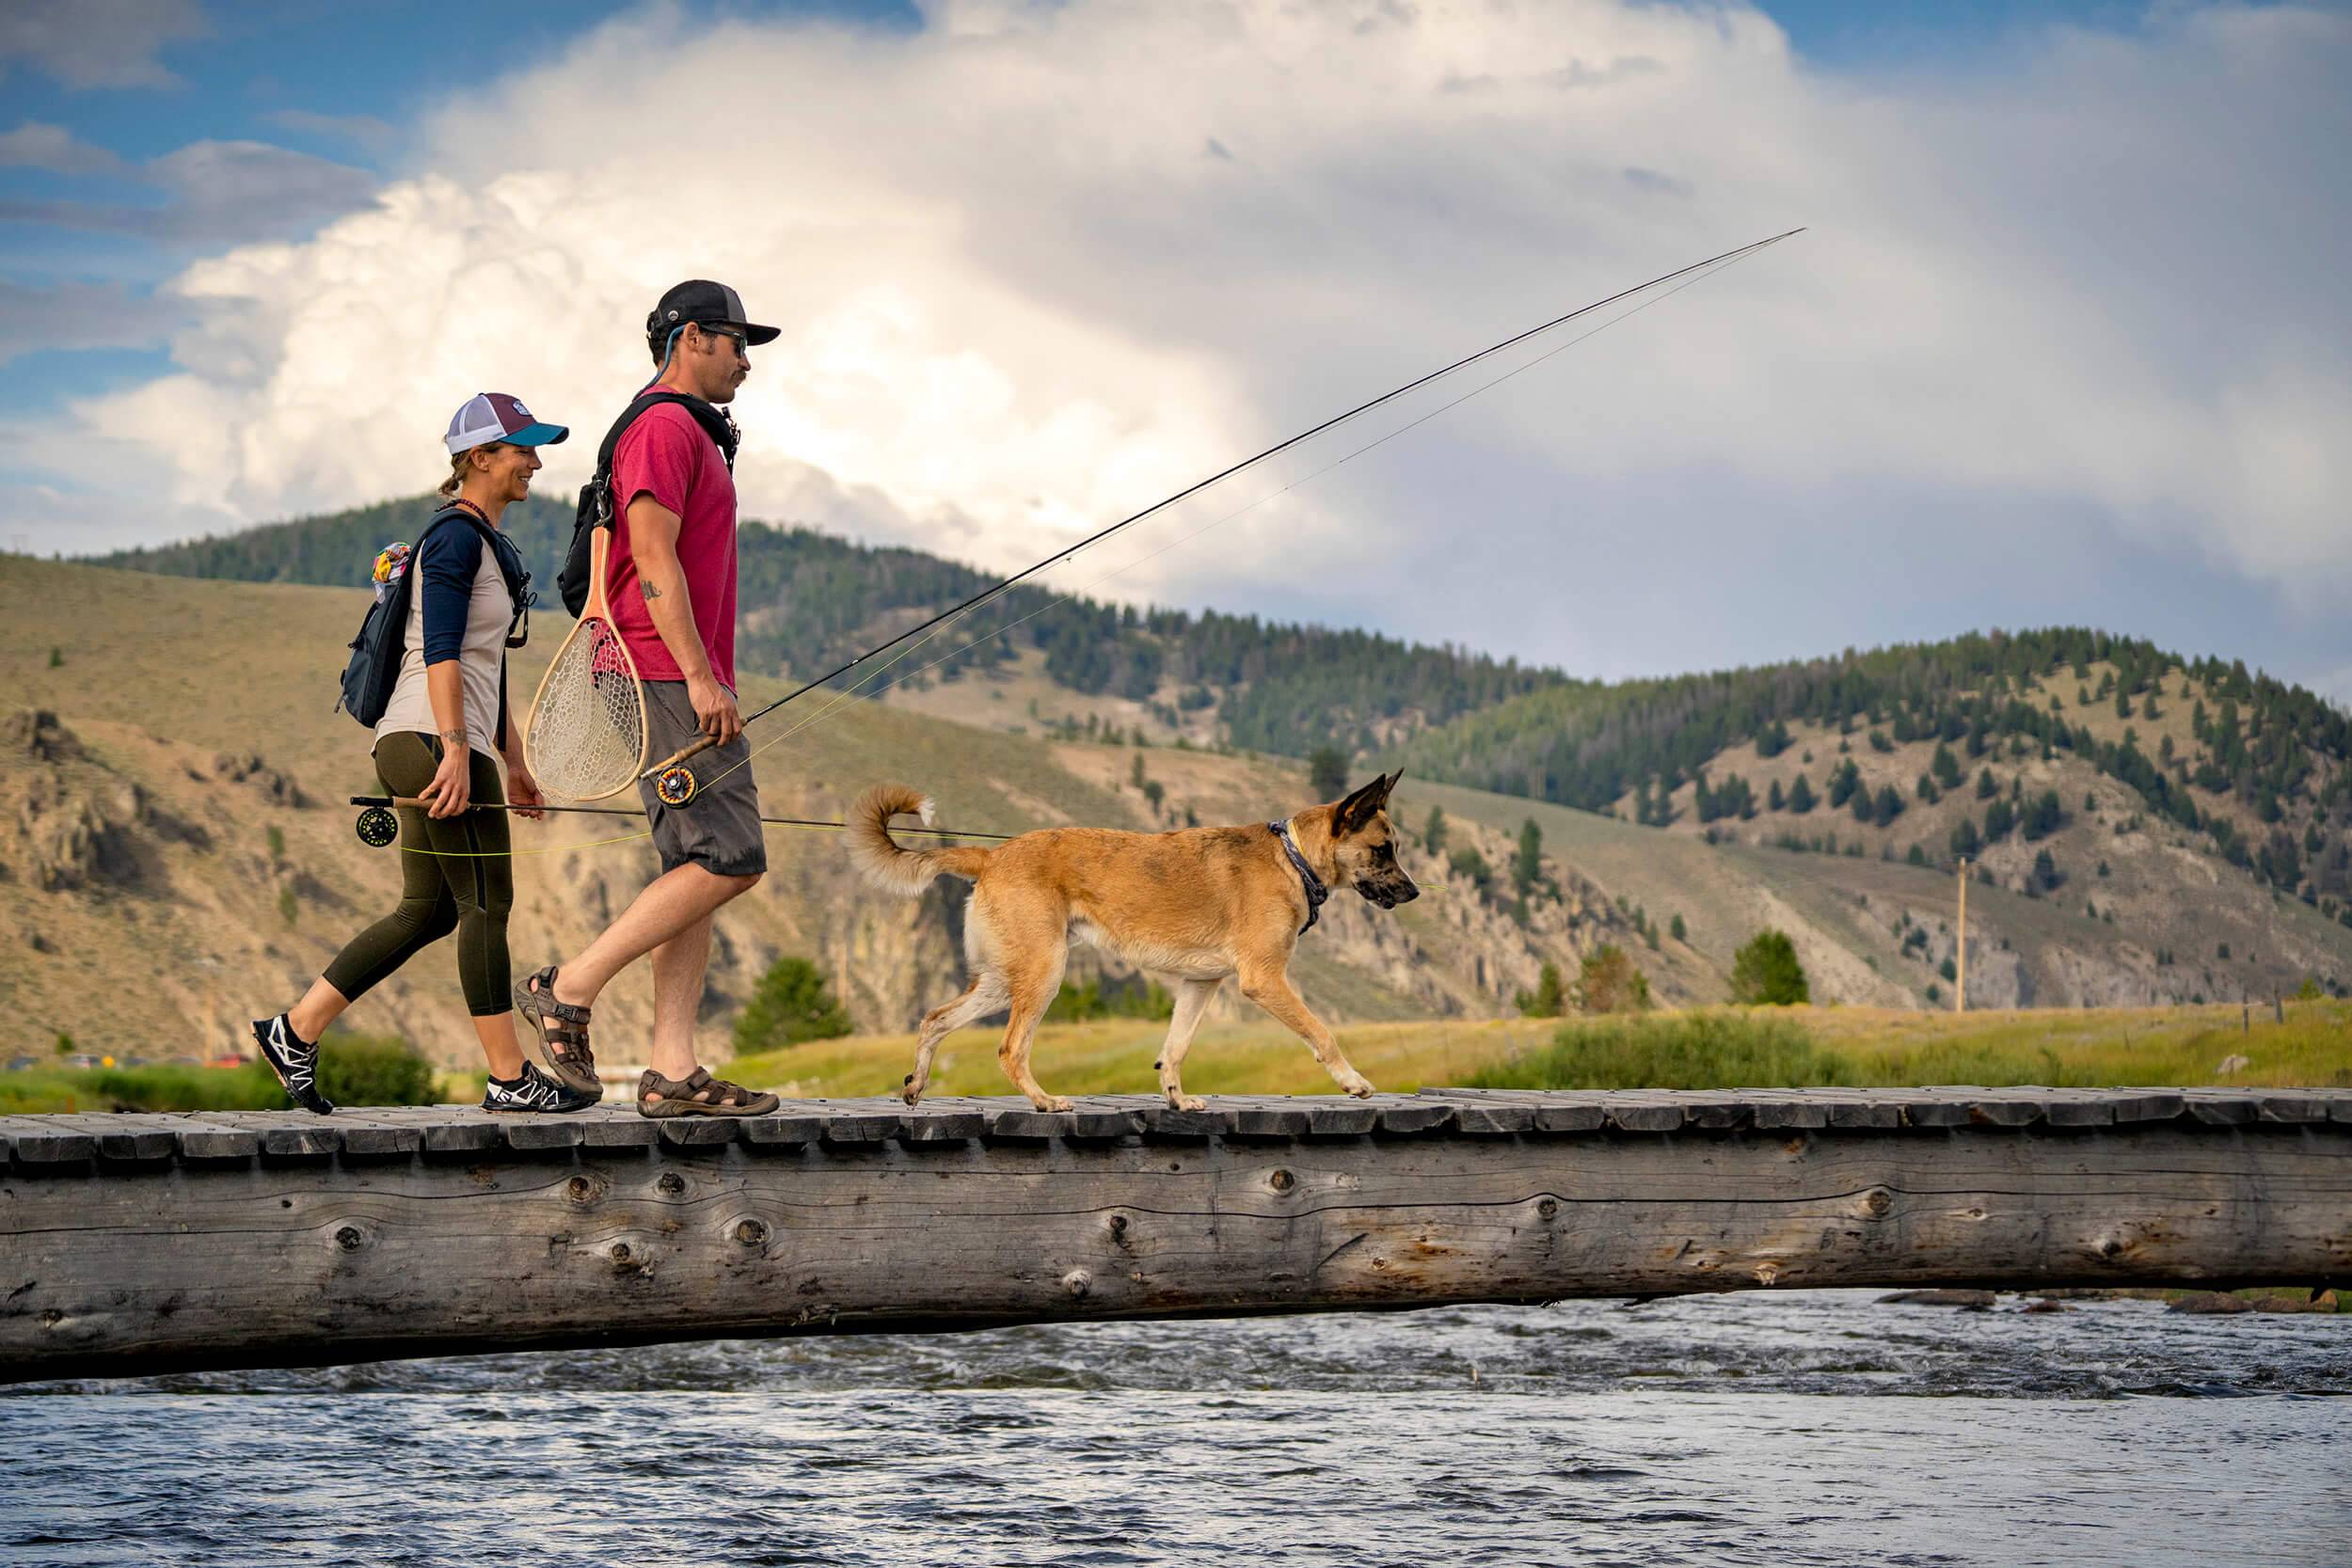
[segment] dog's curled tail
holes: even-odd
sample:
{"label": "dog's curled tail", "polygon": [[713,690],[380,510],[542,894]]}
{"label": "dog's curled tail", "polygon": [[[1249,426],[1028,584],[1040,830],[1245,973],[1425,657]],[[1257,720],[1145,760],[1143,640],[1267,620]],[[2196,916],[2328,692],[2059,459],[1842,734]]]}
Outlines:
{"label": "dog's curled tail", "polygon": [[933,820],[934,801],[914,789],[899,784],[882,784],[865,792],[847,817],[850,849],[856,867],[877,885],[909,897],[917,895],[942,873],[977,879],[990,851],[980,847],[954,847],[919,850],[905,849],[890,836],[891,818],[901,814],[916,815],[927,826]]}

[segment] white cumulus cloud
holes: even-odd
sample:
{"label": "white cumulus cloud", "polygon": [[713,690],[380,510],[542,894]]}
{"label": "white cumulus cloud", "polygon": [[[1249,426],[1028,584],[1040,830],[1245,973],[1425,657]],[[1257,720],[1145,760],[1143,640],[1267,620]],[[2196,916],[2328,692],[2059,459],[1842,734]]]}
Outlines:
{"label": "white cumulus cloud", "polygon": [[[1033,4],[937,4],[906,34],[798,21],[691,24],[665,9],[608,24],[565,55],[453,100],[416,131],[412,168],[307,240],[241,246],[188,267],[170,291],[202,312],[167,378],[79,404],[38,444],[69,469],[120,464],[180,506],[261,517],[424,488],[449,411],[474,390],[503,388],[579,431],[550,478],[576,483],[602,426],[647,372],[641,323],[661,289],[689,275],[723,278],[785,335],[761,352],[740,404],[747,512],[836,524],[1010,567],[1382,388],[1580,301],[1795,222],[1813,231],[1658,306],[1119,586],[1200,598],[1242,562],[1296,590],[1263,601],[1594,664],[1609,607],[1559,601],[1597,559],[1622,573],[1697,573],[1759,513],[1902,548],[1904,497],[1980,511],[1988,538],[2065,533],[2211,567],[2305,606],[2351,587],[2352,335],[2337,273],[2352,231],[2341,148],[2352,144],[2352,19],[2292,7],[2161,11],[2126,37],[2050,28],[1951,79],[1918,71],[1874,80],[1812,70],[1764,15],[1734,5],[1422,3]],[[1820,572],[1740,586],[1801,606]],[[1389,579],[1388,551],[1412,552],[1409,593]],[[1905,624],[1940,632],[1931,589]],[[1740,656],[1781,646],[1755,623]],[[1848,638],[1802,626],[1802,647]]]}

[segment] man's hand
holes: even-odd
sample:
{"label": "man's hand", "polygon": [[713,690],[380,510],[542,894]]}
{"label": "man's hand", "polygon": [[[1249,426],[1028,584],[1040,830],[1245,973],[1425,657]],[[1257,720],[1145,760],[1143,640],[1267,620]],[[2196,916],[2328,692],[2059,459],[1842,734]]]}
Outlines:
{"label": "man's hand", "polygon": [[714,676],[707,673],[689,677],[687,682],[688,695],[698,721],[698,726],[704,735],[714,737],[717,744],[725,745],[741,734],[742,722],[735,699]]}

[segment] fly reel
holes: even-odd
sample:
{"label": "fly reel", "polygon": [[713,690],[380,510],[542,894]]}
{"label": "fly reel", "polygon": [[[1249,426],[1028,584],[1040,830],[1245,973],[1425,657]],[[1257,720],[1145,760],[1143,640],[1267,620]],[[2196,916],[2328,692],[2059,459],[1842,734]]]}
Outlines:
{"label": "fly reel", "polygon": [[398,834],[397,819],[391,811],[380,806],[369,808],[361,812],[355,824],[357,835],[363,844],[374,849],[389,847],[396,841]]}
{"label": "fly reel", "polygon": [[662,803],[673,808],[685,806],[694,798],[699,784],[692,771],[684,766],[677,766],[662,770],[656,778],[656,796]]}

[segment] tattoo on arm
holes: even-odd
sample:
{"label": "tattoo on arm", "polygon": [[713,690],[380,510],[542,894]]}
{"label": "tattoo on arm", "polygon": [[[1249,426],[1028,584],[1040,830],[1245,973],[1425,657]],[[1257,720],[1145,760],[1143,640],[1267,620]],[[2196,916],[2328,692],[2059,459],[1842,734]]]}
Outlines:
{"label": "tattoo on arm", "polygon": [[641,579],[640,583],[641,591],[644,598],[649,602],[662,596],[661,591],[649,580]]}

